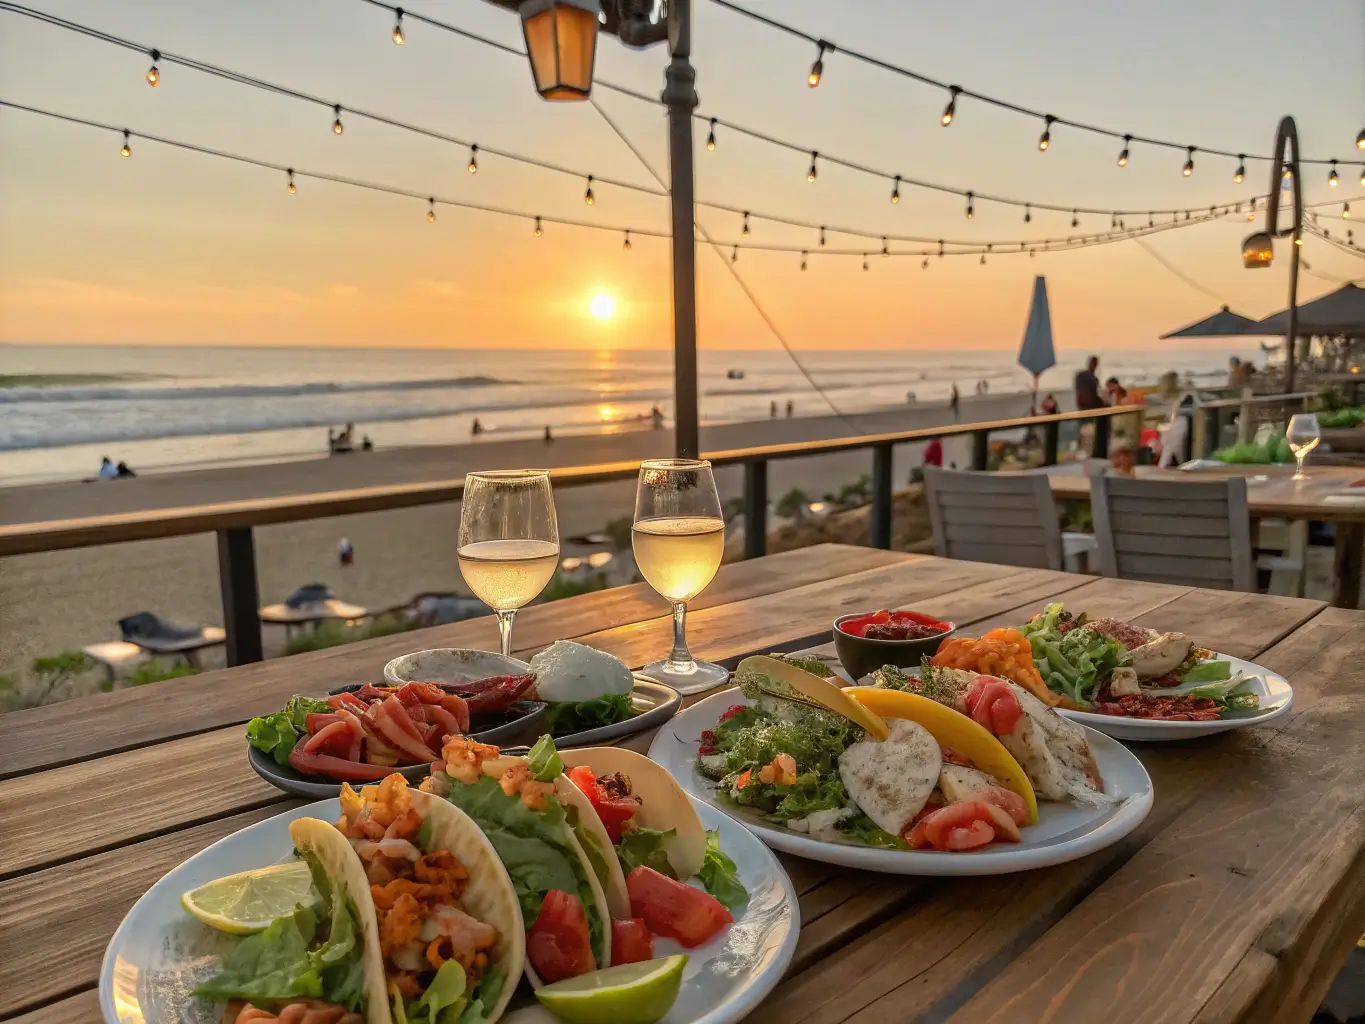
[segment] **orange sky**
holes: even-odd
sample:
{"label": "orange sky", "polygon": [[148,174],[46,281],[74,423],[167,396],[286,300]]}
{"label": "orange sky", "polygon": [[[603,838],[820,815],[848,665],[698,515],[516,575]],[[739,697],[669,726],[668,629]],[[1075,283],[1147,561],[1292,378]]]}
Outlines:
{"label": "orange sky", "polygon": [[[0,340],[18,342],[559,347],[666,347],[671,343],[668,242],[636,235],[627,253],[618,234],[552,226],[536,239],[525,221],[443,207],[428,225],[424,203],[304,179],[291,197],[281,175],[135,141],[133,158],[120,160],[114,136],[0,110],[2,149],[25,158],[0,160]],[[969,23],[948,0],[919,6],[869,0],[837,9],[816,0],[789,0],[776,16],[932,74],[1080,119],[1229,149],[1268,150],[1279,115],[1294,112],[1309,155],[1356,157],[1350,143],[1365,120],[1365,26],[1359,0],[1321,0],[1307,7],[1264,0],[1105,6],[1069,0],[1024,6],[997,0],[976,5]],[[1237,246],[1248,225],[1240,220],[1161,235],[1146,243],[1217,297],[1201,294],[1133,243],[1037,257],[919,260],[814,259],[802,274],[799,255],[742,252],[736,268],[797,348],[1017,348],[1035,272],[1047,275],[1059,347],[1133,348],[1226,302],[1252,316],[1285,304],[1286,261],[1254,274],[1241,270]],[[1183,180],[1178,152],[1136,148],[1128,169],[1116,169],[1112,142],[1057,128],[1048,154],[1036,152],[1037,123],[963,101],[952,129],[937,127],[942,93],[830,56],[820,89],[805,87],[810,48],[698,0],[696,55],[701,109],[820,149],[965,188],[1069,205],[1205,207],[1264,189],[1264,165],[1238,190],[1229,161],[1207,157]],[[468,138],[645,185],[653,180],[589,106],[541,104],[520,60],[411,23],[402,49],[388,41],[388,14],[354,0],[213,3],[208,0],[31,0],[41,9],[144,42]],[[166,66],[159,89],[144,83],[145,57],[0,12],[0,96],[281,162],[522,210],[645,229],[667,228],[667,201],[598,184],[593,208],[581,203],[583,181],[485,156],[472,176],[459,148],[351,118],[338,139],[326,110]],[[907,188],[897,207],[887,203],[888,183],[826,165],[810,186],[803,157],[722,133],[716,153],[698,146],[698,195],[731,205],[883,231],[983,240],[1068,234],[1070,218],[983,204],[968,224],[959,199]],[[700,342],[704,348],[768,348],[776,344],[719,257],[699,249]],[[604,91],[598,99],[659,169],[667,164],[661,111]],[[598,73],[653,93],[661,81],[663,50],[632,53],[603,39]],[[432,0],[421,11],[516,44],[516,18],[474,0]],[[1246,76],[1245,57],[1272,36],[1282,52],[1314,55],[1297,74]],[[1304,254],[1318,274],[1343,279],[1365,275],[1365,264],[1309,238]],[[755,239],[818,248],[811,232],[756,222]],[[1365,195],[1351,174],[1330,194],[1318,169],[1306,174],[1309,200]],[[703,210],[698,217],[715,238],[739,240],[737,217]],[[599,322],[586,309],[598,290],[616,298],[617,316]],[[1336,285],[1305,274],[1301,292],[1311,297]],[[830,234],[831,245],[868,245]]]}

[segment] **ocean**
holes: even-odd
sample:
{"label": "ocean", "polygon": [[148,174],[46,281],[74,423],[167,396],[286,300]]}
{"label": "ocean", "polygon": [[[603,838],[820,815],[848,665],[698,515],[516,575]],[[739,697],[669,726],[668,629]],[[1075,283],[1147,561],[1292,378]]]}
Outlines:
{"label": "ocean", "polygon": [[[368,435],[376,447],[468,443],[476,417],[488,439],[538,436],[548,425],[557,435],[645,428],[656,404],[671,418],[672,360],[667,350],[545,351],[0,345],[0,483],[7,485],[85,478],[94,475],[104,455],[141,473],[235,463],[284,461],[326,455],[328,429],[354,423],[356,440]],[[797,417],[859,412],[907,403],[945,402],[954,383],[968,396],[983,379],[993,394],[1026,392],[1032,384],[1009,352],[943,351],[802,352],[799,357],[820,390],[814,390],[789,356],[782,351],[702,351],[700,361],[701,417],[706,424],[767,418],[775,401],[782,415],[789,400]],[[1252,358],[1255,347],[1219,347],[1102,353],[1101,377],[1116,376],[1126,384],[1150,383],[1169,368],[1213,384],[1225,376],[1228,355]],[[1043,376],[1042,389],[1067,394],[1085,353],[1059,353],[1059,365]]]}

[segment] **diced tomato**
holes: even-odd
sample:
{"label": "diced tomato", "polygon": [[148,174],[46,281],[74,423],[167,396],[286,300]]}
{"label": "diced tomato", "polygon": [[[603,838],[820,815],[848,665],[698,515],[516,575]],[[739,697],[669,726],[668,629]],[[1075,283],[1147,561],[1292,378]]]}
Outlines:
{"label": "diced tomato", "polygon": [[552,889],[546,895],[536,919],[526,934],[526,955],[538,976],[547,984],[590,972],[598,968],[593,958],[587,915],[578,896]]}
{"label": "diced tomato", "polygon": [[1026,802],[1019,794],[1001,787],[992,786],[975,794],[974,799],[993,805],[1005,811],[1016,825],[1022,826],[1027,822],[1029,814]]}
{"label": "diced tomato", "polygon": [[433,749],[438,751],[445,736],[459,735],[463,732],[456,717],[441,705],[428,703],[424,705],[428,720],[434,725],[437,730]]}
{"label": "diced tomato", "polygon": [[583,764],[567,771],[568,777],[587,798],[601,821],[613,843],[620,842],[625,826],[640,809],[640,801],[633,797],[613,798],[599,785],[591,768]]}
{"label": "diced tomato", "polygon": [[307,713],[305,720],[305,726],[307,733],[311,736],[316,735],[319,730],[329,725],[342,720],[339,714],[333,713]]}
{"label": "diced tomato", "polygon": [[332,755],[306,753],[297,747],[289,754],[289,764],[301,773],[312,775],[324,775],[339,781],[378,781],[393,773],[389,766],[363,764]]}
{"label": "diced tomato", "polygon": [[1021,835],[1009,813],[999,806],[980,800],[974,800],[951,804],[920,819],[904,837],[913,849],[933,849],[943,851],[964,851],[988,845],[997,840],[1018,842]]}
{"label": "diced tomato", "polygon": [[741,790],[747,787],[752,773],[750,769],[747,769],[735,779],[734,788],[737,790]]}
{"label": "diced tomato", "polygon": [[994,735],[999,736],[1012,734],[1023,712],[1017,696],[1012,692],[1006,682],[992,677],[978,677],[970,686],[965,695],[965,703],[970,716]]}
{"label": "diced tomato", "polygon": [[642,962],[653,959],[652,936],[644,920],[640,918],[624,919],[615,919],[611,920],[612,934],[612,948],[611,965],[616,966],[624,964]]}
{"label": "diced tomato", "polygon": [[370,707],[366,714],[366,721],[385,743],[393,747],[400,756],[413,763],[428,762],[435,751],[426,744],[424,736],[407,712],[404,705],[394,696],[389,696],[381,703]]}
{"label": "diced tomato", "polygon": [[346,757],[352,742],[352,731],[350,725],[339,720],[326,726],[301,744],[301,750],[308,754],[325,754]]}
{"label": "diced tomato", "polygon": [[672,879],[646,866],[638,866],[627,875],[626,883],[633,916],[644,920],[653,934],[674,939],[688,949],[707,942],[734,920],[727,909],[708,893]]}

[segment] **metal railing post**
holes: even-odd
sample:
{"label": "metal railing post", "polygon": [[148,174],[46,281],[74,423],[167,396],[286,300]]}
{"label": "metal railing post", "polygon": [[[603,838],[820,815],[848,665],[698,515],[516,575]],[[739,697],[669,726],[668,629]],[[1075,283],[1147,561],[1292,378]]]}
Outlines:
{"label": "metal railing post", "polygon": [[889,550],[892,546],[893,488],[893,447],[890,443],[873,445],[872,488],[872,502],[870,514],[869,537],[871,546]]}
{"label": "metal railing post", "polygon": [[971,468],[977,471],[984,471],[988,469],[989,457],[989,431],[978,431],[973,433],[972,463]]}
{"label": "metal railing post", "polygon": [[1057,465],[1059,457],[1060,433],[1060,422],[1053,421],[1044,425],[1043,465],[1048,466]]}
{"label": "metal railing post", "polygon": [[261,625],[258,610],[259,597],[252,527],[235,527],[217,530],[220,583],[226,641],[226,659],[228,667],[263,661]]}
{"label": "metal railing post", "polygon": [[1098,416],[1093,419],[1094,431],[1091,456],[1094,458],[1107,458],[1109,453],[1110,429],[1111,425],[1109,416]]}
{"label": "metal railing post", "polygon": [[1205,420],[1205,425],[1202,448],[1200,454],[1204,457],[1208,456],[1219,447],[1221,432],[1221,409],[1217,407],[1203,409]]}
{"label": "metal railing post", "polygon": [[765,459],[744,463],[744,482],[743,486],[745,526],[744,553],[746,558],[762,557],[766,552],[768,488],[768,464]]}

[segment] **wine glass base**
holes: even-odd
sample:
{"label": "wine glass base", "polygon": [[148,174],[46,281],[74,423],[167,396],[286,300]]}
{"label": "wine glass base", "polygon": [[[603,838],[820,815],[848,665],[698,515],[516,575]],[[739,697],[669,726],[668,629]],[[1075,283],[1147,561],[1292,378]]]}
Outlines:
{"label": "wine glass base", "polygon": [[681,672],[669,669],[670,662],[662,660],[643,667],[641,673],[671,686],[683,695],[690,695],[704,692],[724,684],[729,678],[729,670],[718,664],[699,661],[694,662],[689,671]]}

